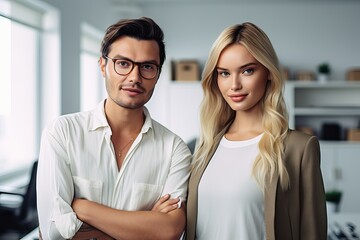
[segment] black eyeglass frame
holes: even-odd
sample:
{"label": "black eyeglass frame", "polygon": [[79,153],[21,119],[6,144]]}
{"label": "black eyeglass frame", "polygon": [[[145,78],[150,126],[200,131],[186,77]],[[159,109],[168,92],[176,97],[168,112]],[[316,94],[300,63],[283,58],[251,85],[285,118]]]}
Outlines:
{"label": "black eyeglass frame", "polygon": [[[139,69],[139,73],[142,78],[149,80],[153,79],[158,75],[160,71],[160,67],[158,64],[151,62],[138,62],[132,61],[132,60],[127,58],[121,59],[115,58],[111,58],[107,56],[103,56],[107,59],[111,60],[113,63],[114,70],[118,75],[125,76],[129,75],[133,70],[135,66],[136,65],[137,65]],[[115,65],[117,60],[122,60],[126,61],[131,62],[132,66],[132,67],[129,71],[129,72],[125,74],[121,74],[116,71],[116,67]],[[156,66],[156,72],[154,76],[150,78],[144,77],[142,74],[141,69],[141,65],[145,65],[143,64],[151,64]]]}

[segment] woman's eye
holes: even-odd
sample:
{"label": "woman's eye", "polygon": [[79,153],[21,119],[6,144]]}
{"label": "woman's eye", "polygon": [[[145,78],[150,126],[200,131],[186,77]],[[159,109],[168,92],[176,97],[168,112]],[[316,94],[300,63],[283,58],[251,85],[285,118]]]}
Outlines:
{"label": "woman's eye", "polygon": [[226,77],[230,76],[230,73],[225,71],[218,71],[218,75],[220,75],[222,77]]}
{"label": "woman's eye", "polygon": [[247,75],[251,75],[254,71],[254,69],[252,68],[247,68],[249,69],[245,69],[243,72],[243,74]]}

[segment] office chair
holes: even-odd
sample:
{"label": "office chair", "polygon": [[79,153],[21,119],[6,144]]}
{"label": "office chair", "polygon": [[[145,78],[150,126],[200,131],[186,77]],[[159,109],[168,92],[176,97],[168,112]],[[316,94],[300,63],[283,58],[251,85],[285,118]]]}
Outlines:
{"label": "office chair", "polygon": [[14,202],[10,202],[0,201],[0,213],[1,231],[15,231],[23,233],[26,233],[38,226],[38,221],[36,199],[36,177],[38,160],[33,163],[29,184],[25,188],[21,188],[10,191],[3,191],[0,187],[0,195],[15,196],[20,196],[21,201]]}

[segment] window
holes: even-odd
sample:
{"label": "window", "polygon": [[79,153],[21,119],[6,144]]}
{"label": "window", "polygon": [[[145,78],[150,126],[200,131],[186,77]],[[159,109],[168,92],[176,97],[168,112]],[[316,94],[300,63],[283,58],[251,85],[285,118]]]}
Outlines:
{"label": "window", "polygon": [[[44,69],[52,65],[58,66],[59,62],[54,59],[49,65],[45,65],[46,54],[44,48],[49,47],[48,43],[54,31],[49,35],[46,28],[51,26],[49,21],[45,27],[43,23],[45,18],[49,20],[48,14],[42,6],[33,1],[31,6],[24,2],[6,1],[4,0],[0,2],[0,33],[1,39],[0,50],[1,54],[0,63],[0,171],[0,177],[6,173],[22,167],[27,168],[38,157],[40,137],[43,118],[43,114],[47,114],[45,107],[47,105],[42,103],[44,96],[43,91],[44,85],[42,79],[48,74]],[[56,87],[57,80],[50,77],[46,79]],[[60,94],[50,94],[53,96],[50,102],[60,102],[55,98]],[[52,47],[54,53],[58,52],[57,49]],[[51,107],[57,110],[56,104]],[[51,91],[55,87],[50,87]]]}
{"label": "window", "polygon": [[[38,30],[1,18],[1,36],[5,36],[6,42],[2,47],[7,49],[1,60],[1,64],[6,68],[0,72],[6,74],[1,77],[2,93],[0,102],[4,101],[1,111],[1,158],[7,161],[24,161],[29,157],[32,161],[36,156],[36,134],[38,126],[38,108],[36,100],[38,93],[38,71],[37,62],[39,58],[39,48],[38,44],[39,34]],[[26,44],[22,40],[26,39]]]}
{"label": "window", "polygon": [[105,85],[101,75],[98,62],[100,55],[100,46],[103,34],[98,30],[86,23],[83,23],[81,27],[81,54],[80,58],[81,72],[80,94],[81,110],[83,111],[92,109],[106,96]]}

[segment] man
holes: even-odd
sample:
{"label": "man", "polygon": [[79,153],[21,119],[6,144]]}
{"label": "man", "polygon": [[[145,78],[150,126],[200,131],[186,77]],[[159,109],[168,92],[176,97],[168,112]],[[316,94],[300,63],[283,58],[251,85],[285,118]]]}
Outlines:
{"label": "man", "polygon": [[185,226],[185,211],[180,199],[185,199],[190,168],[191,154],[185,143],[177,136],[151,118],[149,112],[144,106],[151,98],[165,59],[165,49],[162,30],[154,21],[148,18],[121,20],[108,28],[102,42],[99,64],[105,83],[108,96],[95,110],[66,115],[58,118],[43,131],[39,161],[37,185],[38,209],[41,235],[43,239],[85,238],[148,239],[178,239]]}

